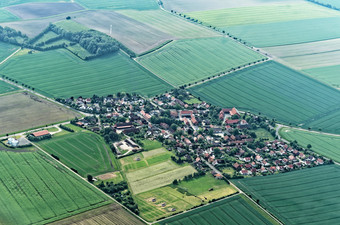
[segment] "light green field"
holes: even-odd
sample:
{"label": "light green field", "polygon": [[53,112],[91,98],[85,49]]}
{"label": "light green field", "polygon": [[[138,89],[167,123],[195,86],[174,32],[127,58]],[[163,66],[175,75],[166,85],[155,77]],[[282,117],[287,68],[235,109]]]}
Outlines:
{"label": "light green field", "polygon": [[[144,95],[155,95],[170,89],[169,85],[145,70],[140,66],[121,52],[102,57],[88,61],[84,61],[73,55],[66,50],[61,50],[37,52],[12,58],[0,67],[0,73],[15,79],[22,83],[32,86],[37,91],[52,97],[61,97],[68,98],[72,96],[91,96],[94,94],[101,96],[122,92],[138,93]],[[16,66],[20,64],[20,67]]]}
{"label": "light green field", "polygon": [[161,31],[168,34],[172,35],[177,38],[195,38],[212,37],[219,36],[219,34],[210,30],[193,24],[168,13],[161,10],[138,11],[136,10],[126,10],[122,11],[119,11],[119,13],[141,22]]}
{"label": "light green field", "polygon": [[[305,126],[309,123],[339,110],[340,98],[340,92],[332,88],[289,68],[275,62],[271,61],[248,68],[189,89],[195,96],[199,96],[203,100],[222,107],[231,107],[235,106],[245,111],[249,110],[256,113],[260,113],[286,123],[301,124]],[[336,123],[340,117],[333,116],[328,118],[328,123]],[[328,125],[323,125],[321,129],[328,129]]]}
{"label": "light green field", "polygon": [[338,8],[340,8],[340,4],[339,1],[335,0],[319,0],[316,2],[319,2],[323,4],[330,5],[333,7],[340,9]]}
{"label": "light green field", "polygon": [[39,152],[21,153],[16,153],[0,151],[0,189],[1,193],[0,198],[0,214],[1,216],[0,223],[8,225],[27,224],[46,224],[70,216],[113,202],[101,192],[92,187],[86,182],[78,177],[44,154]]}
{"label": "light green field", "polygon": [[284,224],[313,224],[317,225],[326,224],[334,224],[338,223],[340,216],[338,213],[340,209],[339,189],[340,181],[340,167],[337,165],[322,166],[269,176],[259,176],[235,181],[234,183],[246,193],[251,194],[252,198],[259,201],[260,205],[272,213]]}
{"label": "light green field", "polygon": [[315,18],[334,17],[339,16],[339,13],[333,10],[318,6],[312,3],[306,2],[297,2],[299,3],[281,4],[275,4],[263,6],[247,7],[234,8],[206,11],[201,11],[185,14],[190,17],[197,19],[207,25],[211,25],[219,28],[233,26],[255,24],[270,23],[288,21],[307,19]]}
{"label": "light green field", "polygon": [[331,39],[340,38],[340,30],[331,28],[340,26],[340,17],[331,17],[329,18],[322,18],[301,20],[281,22],[273,23],[250,25],[245,25],[226,28],[226,31],[232,35],[245,41],[257,47],[268,47],[312,42],[327,40]]}
{"label": "light green field", "polygon": [[79,32],[89,30],[87,27],[72,20],[65,20],[57,22],[54,24],[56,25],[67,31],[72,32]]}
{"label": "light green field", "polygon": [[183,40],[175,41],[167,45],[159,50],[141,57],[137,59],[141,64],[153,72],[174,85],[178,86],[199,81],[203,79],[229,70],[264,58],[263,56],[229,39],[220,37],[222,38],[211,38],[203,39]]}
{"label": "light green field", "polygon": [[14,45],[2,42],[0,42],[0,62],[1,62],[9,56],[18,49],[19,49],[19,47]]}
{"label": "light green field", "polygon": [[70,0],[1,0],[0,3],[0,8],[13,5],[28,3],[33,2],[45,3],[54,2],[70,2]]}
{"label": "light green field", "polygon": [[281,128],[280,133],[281,137],[289,141],[294,141],[294,140],[298,141],[298,145],[299,144],[306,148],[308,144],[312,144],[312,150],[326,157],[334,160],[340,162],[340,148],[339,150],[340,142],[340,138],[339,136],[329,135],[312,132],[304,131],[292,128]]}
{"label": "light green field", "polygon": [[257,140],[261,139],[265,139],[269,141],[272,141],[276,139],[271,135],[271,133],[265,129],[261,128],[260,128],[256,130],[255,131],[257,138],[256,138]]}
{"label": "light green field", "polygon": [[[0,20],[1,24],[3,22],[9,22],[19,20],[19,18],[11,13],[5,9],[0,9]],[[0,4],[1,6],[1,2]]]}
{"label": "light green field", "polygon": [[79,3],[83,6],[90,9],[112,9],[116,10],[123,9],[130,9],[143,10],[158,9],[159,7],[157,3],[157,1],[151,0],[95,0],[97,1],[89,0],[77,0],[75,1]]}
{"label": "light green field", "polygon": [[0,94],[2,94],[18,90],[20,89],[15,86],[13,86],[5,82],[1,81],[0,82]]}
{"label": "light green field", "polygon": [[340,78],[339,74],[340,70],[340,65],[334,65],[336,66],[331,66],[315,68],[304,70],[306,73],[316,79],[335,87],[336,88],[340,88]]}
{"label": "light green field", "polygon": [[59,36],[55,33],[51,31],[50,31],[46,33],[40,38],[36,41],[35,40],[34,44],[40,44],[49,40],[53,38],[55,38]]}
{"label": "light green field", "polygon": [[143,145],[143,149],[147,151],[157,149],[162,148],[162,143],[156,140],[142,140]]}
{"label": "light green field", "polygon": [[111,162],[111,158],[110,156],[112,153],[109,147],[105,143],[103,139],[99,135],[89,132],[78,132],[76,133],[70,133],[66,135],[54,137],[52,139],[39,142],[39,146],[46,151],[59,157],[60,161],[67,165],[68,167],[76,169],[81,176],[85,177],[89,174],[93,175],[93,176],[113,171],[118,168],[114,168],[114,162]]}

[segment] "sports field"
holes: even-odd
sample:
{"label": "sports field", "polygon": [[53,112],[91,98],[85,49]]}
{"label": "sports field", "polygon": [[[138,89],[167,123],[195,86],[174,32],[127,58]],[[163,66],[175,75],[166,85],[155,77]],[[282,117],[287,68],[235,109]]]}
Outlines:
{"label": "sports field", "polygon": [[7,22],[19,20],[19,18],[11,13],[5,9],[0,9],[0,23],[5,22]]}
{"label": "sports field", "polygon": [[194,12],[186,14],[188,16],[197,19],[207,25],[211,25],[219,28],[226,27],[242,25],[270,23],[288,21],[308,19],[314,18],[333,17],[339,16],[339,13],[333,10],[328,9],[309,2],[296,2],[298,3],[282,4],[276,4],[261,6],[247,7],[231,8],[207,11],[202,11]]}
{"label": "sports field", "polygon": [[149,26],[159,30],[163,32],[173,36],[177,39],[178,38],[182,39],[183,38],[196,38],[211,37],[220,36],[219,34],[203,27],[195,25],[192,23],[188,22],[162,10],[150,10],[146,11],[130,10],[123,10],[118,12],[119,13],[141,22]]}
{"label": "sports field", "polygon": [[[336,111],[339,107],[340,99],[340,92],[330,87],[301,74],[289,68],[275,62],[271,61],[248,68],[189,89],[195,96],[201,97],[201,99],[222,107],[231,107],[235,106],[243,110],[248,110],[275,118],[280,121],[297,125],[323,116],[329,114],[332,110]],[[330,123],[338,121],[338,117],[332,117]]]}
{"label": "sports field", "polygon": [[[84,61],[73,55],[66,50],[54,50],[56,51],[36,52],[32,54],[27,54],[12,58],[0,67],[0,73],[10,77],[33,87],[38,91],[49,96],[68,98],[72,96],[91,96],[94,94],[102,96],[119,92],[133,92],[148,96],[158,94],[170,89],[171,86],[145,70],[132,60],[122,53],[116,53],[88,61]],[[20,67],[16,66],[20,63]]]}
{"label": "sports field", "polygon": [[80,3],[80,4],[89,9],[114,9],[112,10],[127,9],[145,10],[158,9],[159,7],[156,0],[152,0],[95,0],[97,1],[89,0],[76,0],[76,2]]}
{"label": "sports field", "polygon": [[0,42],[0,62],[1,62],[13,53],[18,49],[20,48],[14,45],[2,42]]}
{"label": "sports field", "polygon": [[260,225],[267,224],[279,224],[269,217],[260,209],[253,203],[245,197],[241,195],[238,195],[206,206],[205,206],[186,213],[176,216],[172,218],[163,220],[158,224],[165,225],[169,225],[188,224],[192,225],[196,224],[209,225],[235,225],[240,224],[245,225],[256,224]]}
{"label": "sports field", "polygon": [[101,192],[93,188],[87,183],[66,169],[49,157],[42,153],[37,152],[17,153],[0,151],[0,167],[1,171],[0,178],[0,206],[1,224],[45,224],[51,222],[111,203],[112,201]]}
{"label": "sports field", "polygon": [[91,132],[87,132],[79,131],[81,132],[71,133],[53,138],[49,140],[42,141],[38,143],[40,147],[49,153],[55,155],[59,157],[60,161],[67,165],[68,167],[76,169],[81,176],[86,177],[89,173],[93,176],[106,173],[107,172],[113,171],[118,168],[114,168],[114,164],[111,160],[112,153],[109,147],[105,143],[103,139],[98,135]]}
{"label": "sports field", "polygon": [[18,90],[20,89],[15,86],[13,86],[5,82],[1,81],[0,82],[0,94],[2,94]]}
{"label": "sports field", "polygon": [[272,23],[249,25],[235,26],[224,29],[232,35],[237,37],[257,47],[268,47],[292,44],[304,43],[327,40],[331,39],[340,38],[340,29],[333,29],[333,27],[338,27],[340,24],[340,17],[332,17],[328,18],[321,18],[301,20]]}
{"label": "sports field", "polygon": [[329,135],[319,133],[304,131],[292,128],[282,128],[280,131],[280,136],[286,140],[290,141],[294,141],[295,140],[301,145],[306,148],[308,144],[312,144],[312,150],[326,157],[334,160],[340,162],[340,152],[339,148],[340,144],[340,138],[339,136]]}
{"label": "sports field", "polygon": [[340,167],[337,165],[330,165],[328,166],[323,166],[275,175],[237,180],[234,183],[248,194],[251,194],[253,199],[258,200],[260,204],[281,220],[285,224],[337,224],[340,218],[339,212],[340,208],[339,190],[340,180]]}
{"label": "sports field", "polygon": [[0,116],[0,122],[1,126],[0,131],[0,135],[15,132],[49,124],[67,120],[72,119],[80,115],[61,106],[39,98],[37,96],[24,93],[15,93],[17,94],[5,95],[0,97],[0,107],[1,111]]}
{"label": "sports field", "polygon": [[265,57],[229,39],[221,37],[216,38],[196,39],[175,41],[152,53],[138,58],[138,61],[144,66],[154,73],[176,86],[196,82],[219,73],[227,71],[233,68],[266,58]]}
{"label": "sports field", "polygon": [[334,65],[332,66],[321,67],[304,70],[306,73],[316,79],[335,87],[336,88],[340,88],[340,76],[339,78],[340,65]]}

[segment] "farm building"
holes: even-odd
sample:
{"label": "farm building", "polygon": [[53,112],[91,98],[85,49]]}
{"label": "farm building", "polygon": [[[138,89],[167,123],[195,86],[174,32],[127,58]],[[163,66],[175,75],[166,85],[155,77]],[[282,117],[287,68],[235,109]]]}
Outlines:
{"label": "farm building", "polygon": [[13,147],[17,147],[19,143],[19,141],[14,138],[9,138],[7,143],[8,145]]}
{"label": "farm building", "polygon": [[43,130],[41,131],[40,131],[32,133],[33,136],[35,137],[39,137],[44,136],[50,134],[47,130]]}

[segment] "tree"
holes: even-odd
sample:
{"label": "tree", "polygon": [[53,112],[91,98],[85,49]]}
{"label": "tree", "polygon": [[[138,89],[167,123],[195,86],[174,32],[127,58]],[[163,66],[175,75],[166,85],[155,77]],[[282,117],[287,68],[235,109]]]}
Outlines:
{"label": "tree", "polygon": [[89,174],[87,177],[88,180],[91,184],[93,181],[93,176]]}
{"label": "tree", "polygon": [[311,143],[310,145],[309,143],[307,146],[308,149],[311,149],[312,147]]}
{"label": "tree", "polygon": [[173,182],[173,185],[178,185],[178,180],[176,178]]}

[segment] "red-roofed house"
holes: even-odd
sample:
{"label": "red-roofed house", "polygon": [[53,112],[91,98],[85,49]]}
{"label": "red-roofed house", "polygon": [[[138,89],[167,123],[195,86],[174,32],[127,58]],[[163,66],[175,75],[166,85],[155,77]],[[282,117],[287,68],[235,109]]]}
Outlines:
{"label": "red-roofed house", "polygon": [[191,110],[182,110],[180,113],[181,116],[184,117],[191,117],[193,115],[193,111]]}
{"label": "red-roofed house", "polygon": [[39,137],[50,134],[47,130],[44,130],[40,131],[32,133],[33,136],[38,137]]}

